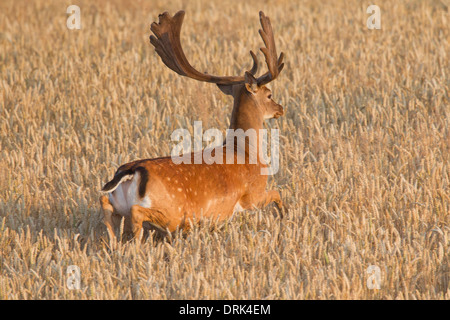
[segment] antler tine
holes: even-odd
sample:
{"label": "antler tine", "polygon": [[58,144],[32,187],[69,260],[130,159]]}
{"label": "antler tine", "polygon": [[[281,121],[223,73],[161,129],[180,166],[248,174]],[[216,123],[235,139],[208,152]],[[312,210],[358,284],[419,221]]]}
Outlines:
{"label": "antler tine", "polygon": [[[216,76],[205,73],[201,73],[191,66],[184,53],[181,45],[180,38],[181,29],[185,13],[184,11],[179,11],[172,17],[166,12],[160,15],[159,16],[159,23],[154,22],[151,26],[151,30],[156,36],[150,35],[150,43],[154,46],[157,53],[161,58],[164,64],[172,70],[181,75],[201,81],[210,82],[222,85],[229,85],[243,83],[245,80],[244,76]],[[258,66],[258,61],[255,54],[251,51],[251,55],[253,59],[253,67],[249,72],[256,73]]]}
{"label": "antler tine", "polygon": [[257,73],[258,67],[258,61],[257,57],[253,51],[250,51],[250,53],[252,57],[253,61],[253,65],[250,71],[249,72],[253,75],[255,75]]}
{"label": "antler tine", "polygon": [[260,48],[265,57],[266,62],[269,71],[265,74],[259,77],[257,80],[258,85],[266,84],[276,79],[279,74],[284,66],[283,60],[284,56],[282,52],[277,60],[277,54],[276,47],[274,39],[273,31],[270,20],[261,10],[260,12],[260,22],[262,27],[259,31],[260,35],[264,42],[265,47]]}

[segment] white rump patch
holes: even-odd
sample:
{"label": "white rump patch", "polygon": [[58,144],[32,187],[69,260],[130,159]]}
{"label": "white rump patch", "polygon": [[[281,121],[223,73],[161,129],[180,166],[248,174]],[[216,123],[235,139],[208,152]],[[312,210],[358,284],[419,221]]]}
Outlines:
{"label": "white rump patch", "polygon": [[117,213],[123,216],[129,216],[132,205],[138,205],[147,208],[151,208],[151,199],[147,193],[143,198],[140,198],[139,193],[140,173],[135,171],[135,174],[123,177],[114,190],[109,191],[109,200]]}
{"label": "white rump patch", "polygon": [[105,191],[102,192],[106,193],[111,193],[115,191],[119,186],[121,183],[129,180],[132,180],[134,176],[134,174],[131,174],[127,175],[123,177],[122,178],[116,185],[115,187],[109,190]]}

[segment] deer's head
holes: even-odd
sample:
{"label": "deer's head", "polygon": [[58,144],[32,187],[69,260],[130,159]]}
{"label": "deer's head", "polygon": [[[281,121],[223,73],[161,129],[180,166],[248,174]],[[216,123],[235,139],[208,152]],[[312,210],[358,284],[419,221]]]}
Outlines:
{"label": "deer's head", "polygon": [[241,95],[244,93],[256,108],[255,112],[261,113],[263,119],[270,119],[274,118],[276,119],[284,114],[284,111],[282,106],[274,101],[272,96],[272,92],[266,85],[262,84],[258,84],[257,79],[253,75],[246,71],[245,76],[245,85],[244,83],[245,90],[241,90]]}

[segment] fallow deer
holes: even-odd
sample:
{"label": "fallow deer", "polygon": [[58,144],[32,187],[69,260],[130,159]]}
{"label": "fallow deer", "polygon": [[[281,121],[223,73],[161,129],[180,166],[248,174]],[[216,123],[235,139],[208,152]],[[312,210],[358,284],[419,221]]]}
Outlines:
{"label": "fallow deer", "polygon": [[[229,218],[235,211],[264,207],[273,201],[281,210],[282,204],[278,191],[272,190],[266,191],[268,175],[261,175],[261,168],[268,166],[260,157],[257,149],[257,163],[249,163],[251,142],[245,138],[245,149],[235,147],[233,157],[241,156],[245,157],[245,164],[227,164],[227,162],[208,164],[204,161],[200,164],[175,164],[170,156],[159,158],[134,161],[120,166],[112,179],[101,190],[109,195],[100,196],[100,200],[104,215],[104,221],[111,238],[115,238],[114,230],[120,222],[121,218],[125,217],[125,228],[129,228],[135,236],[139,235],[145,222],[156,228],[171,232],[179,228],[189,228],[190,220],[196,217],[212,218],[219,221]],[[159,16],[159,23],[154,22],[150,27],[155,36],[150,36],[150,41],[166,66],[180,75],[201,81],[215,83],[225,94],[232,95],[234,102],[229,129],[254,130],[258,131],[263,128],[263,120],[283,116],[283,107],[272,100],[271,90],[264,85],[277,78],[283,67],[283,52],[278,58],[270,19],[260,12],[260,21],[262,28],[259,32],[266,46],[261,48],[269,71],[259,77],[255,77],[258,66],[257,56],[250,50],[254,66],[242,76],[215,76],[200,72],[193,68],[186,58],[180,42],[180,34],[185,12],[180,11],[172,17],[166,12]],[[226,147],[229,142],[227,137],[225,143],[213,151],[214,155],[226,158]],[[261,140],[258,135],[256,149],[261,148]],[[189,154],[194,159],[195,153]]]}

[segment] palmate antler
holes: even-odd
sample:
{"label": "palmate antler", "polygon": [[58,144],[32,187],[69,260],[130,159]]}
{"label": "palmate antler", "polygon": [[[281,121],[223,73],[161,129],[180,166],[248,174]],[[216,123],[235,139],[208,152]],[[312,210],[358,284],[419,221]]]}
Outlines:
{"label": "palmate antler", "polygon": [[[180,75],[195,79],[201,81],[214,83],[220,85],[229,85],[245,83],[245,76],[215,76],[200,72],[193,68],[187,59],[183,51],[180,40],[180,34],[185,12],[180,10],[172,17],[166,12],[159,15],[159,23],[154,22],[151,26],[151,30],[156,36],[150,35],[150,41],[166,66]],[[270,19],[260,12],[260,21],[263,28],[259,32],[266,46],[260,49],[264,54],[269,71],[256,79],[259,86],[274,80],[284,67],[283,58],[284,56],[282,52],[277,60],[277,53]],[[250,50],[253,61],[253,67],[249,72],[255,76],[258,68],[258,61],[256,55]]]}
{"label": "palmate antler", "polygon": [[258,85],[266,84],[272,81],[277,78],[284,66],[283,59],[285,54],[282,52],[277,61],[277,54],[276,47],[274,39],[273,31],[269,17],[266,17],[264,13],[260,10],[260,21],[262,28],[259,32],[264,42],[265,47],[260,48],[264,55],[269,71],[265,74],[257,78]]}

